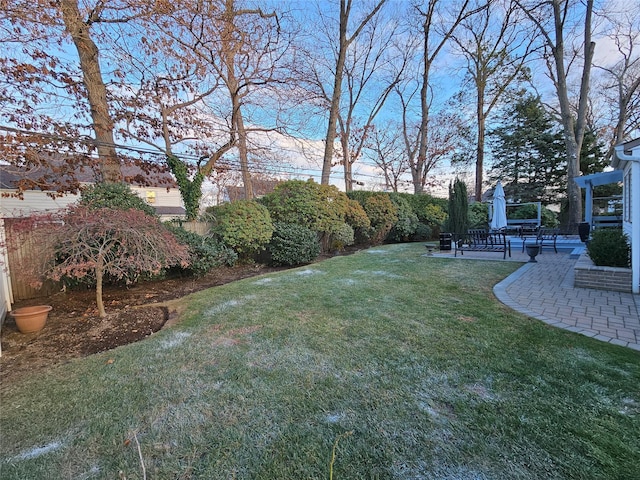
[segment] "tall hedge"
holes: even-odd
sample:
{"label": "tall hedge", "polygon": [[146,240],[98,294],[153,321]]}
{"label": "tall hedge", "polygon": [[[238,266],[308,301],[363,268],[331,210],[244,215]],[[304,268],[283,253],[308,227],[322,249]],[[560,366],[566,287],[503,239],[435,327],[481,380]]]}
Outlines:
{"label": "tall hedge", "polygon": [[396,193],[390,193],[389,197],[396,209],[397,220],[393,225],[388,235],[388,240],[395,242],[406,242],[410,240],[415,233],[419,224],[419,220],[412,207],[403,195]]}
{"label": "tall hedge", "polygon": [[448,212],[449,216],[448,223],[448,232],[456,234],[461,234],[466,233],[469,227],[468,212],[468,197],[466,184],[456,176],[456,178],[452,185],[449,185],[449,207]]}
{"label": "tall hedge", "polygon": [[388,194],[375,192],[374,194],[369,196],[364,201],[363,207],[371,223],[371,234],[370,239],[373,244],[382,243],[398,220],[398,209],[391,200]]}
{"label": "tall hedge", "polygon": [[253,200],[242,200],[231,203],[227,203],[217,206],[208,208],[207,212],[212,218],[214,225],[211,233],[221,240],[225,245],[231,248],[242,258],[247,259],[265,249],[272,236],[274,228],[269,212],[266,207]]}
{"label": "tall hedge", "polygon": [[260,201],[268,210],[274,222],[300,225],[318,233],[322,240],[325,250],[329,248],[331,233],[340,228],[349,216],[362,224],[366,224],[366,220],[358,216],[357,208],[352,205],[345,193],[340,191],[334,185],[320,185],[311,180],[307,181],[293,180],[278,185],[273,192],[263,197]]}

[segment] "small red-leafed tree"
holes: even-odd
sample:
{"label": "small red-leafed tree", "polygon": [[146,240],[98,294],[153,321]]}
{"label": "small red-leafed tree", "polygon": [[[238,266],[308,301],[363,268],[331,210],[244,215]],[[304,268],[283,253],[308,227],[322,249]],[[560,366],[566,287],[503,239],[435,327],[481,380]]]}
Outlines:
{"label": "small red-leafed tree", "polygon": [[39,225],[39,234],[47,240],[41,244],[56,256],[50,254],[32,255],[32,265],[26,266],[25,270],[37,275],[40,283],[45,279],[58,281],[66,278],[94,283],[96,288],[96,301],[100,317],[106,316],[103,300],[103,283],[105,279],[133,284],[143,275],[157,275],[165,268],[176,265],[186,267],[189,263],[189,254],[186,246],[182,244],[155,218],[135,209],[123,210],[104,208],[93,209],[85,206],[73,206],[56,220],[50,216],[41,218],[31,217],[27,220],[30,225]]}

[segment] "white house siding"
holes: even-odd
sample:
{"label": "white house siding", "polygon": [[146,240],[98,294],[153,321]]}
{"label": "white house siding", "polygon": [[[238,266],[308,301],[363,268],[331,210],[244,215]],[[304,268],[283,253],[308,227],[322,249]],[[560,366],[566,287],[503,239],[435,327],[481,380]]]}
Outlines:
{"label": "white house siding", "polygon": [[626,163],[624,172],[629,190],[629,198],[625,205],[628,210],[624,213],[623,230],[631,241],[632,269],[632,291],[636,294],[640,293],[640,159],[637,161],[631,161]]}
{"label": "white house siding", "polygon": [[640,138],[615,146],[616,154],[613,164],[614,167],[623,170],[623,201],[624,205],[623,224],[623,230],[628,236],[631,242],[632,290],[634,294],[640,293]]}
{"label": "white house siding", "polygon": [[[11,288],[9,282],[8,261],[6,249],[3,247],[0,251],[0,330],[10,309],[13,302]],[[4,232],[3,221],[0,217],[0,244],[4,244]],[[1,354],[1,345],[0,347],[0,356]]]}
{"label": "white house siding", "polygon": [[[0,213],[2,218],[15,218],[26,217],[34,214],[60,210],[65,208],[77,200],[80,196],[76,195],[66,194],[60,197],[52,198],[42,191],[25,191],[23,195],[23,199],[10,197],[6,197],[0,198]],[[13,191],[3,190],[0,193],[10,193]]]}
{"label": "white house siding", "polygon": [[[0,213],[2,218],[16,218],[28,216],[37,213],[41,213],[60,210],[65,208],[79,199],[79,195],[70,194],[66,194],[60,197],[53,198],[41,191],[25,191],[23,195],[23,199],[8,197],[0,198]],[[177,207],[182,207],[182,200],[178,189],[170,189],[168,192],[166,188],[158,187],[151,187],[147,188],[139,187],[132,187],[131,190],[141,197],[144,201],[148,199],[148,192],[152,192],[152,195],[155,201],[149,203],[154,206]],[[0,193],[11,193],[11,190],[2,190]]]}
{"label": "white house siding", "polygon": [[[153,206],[176,207],[183,207],[182,200],[179,189],[175,188],[167,190],[167,188],[159,187],[132,187],[130,189]],[[155,201],[153,202],[148,200],[148,193],[154,194]]]}

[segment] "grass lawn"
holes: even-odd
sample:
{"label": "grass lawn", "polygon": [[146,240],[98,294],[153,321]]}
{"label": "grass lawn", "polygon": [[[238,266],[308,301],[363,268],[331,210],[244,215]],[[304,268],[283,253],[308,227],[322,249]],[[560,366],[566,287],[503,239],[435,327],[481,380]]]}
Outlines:
{"label": "grass lawn", "polygon": [[13,479],[403,479],[637,479],[640,471],[640,353],[550,327],[510,310],[493,298],[492,286],[519,267],[518,263],[426,258],[423,245],[390,245],[296,269],[241,281],[189,296],[185,321],[142,342],[60,366],[2,390],[0,421],[0,479]]}

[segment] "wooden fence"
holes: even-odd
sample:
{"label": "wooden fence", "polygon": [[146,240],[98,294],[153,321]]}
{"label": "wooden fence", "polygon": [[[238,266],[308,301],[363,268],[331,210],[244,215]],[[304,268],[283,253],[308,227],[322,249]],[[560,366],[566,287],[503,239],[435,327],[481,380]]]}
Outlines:
{"label": "wooden fence", "polygon": [[210,231],[213,225],[212,223],[206,222],[183,222],[182,226],[185,230],[202,235],[207,235]]}
{"label": "wooden fence", "polygon": [[60,290],[61,286],[58,282],[47,281],[39,288],[32,286],[26,271],[34,258],[38,257],[41,261],[47,254],[46,238],[41,235],[37,227],[30,231],[16,230],[15,225],[23,219],[4,219],[9,275],[14,301],[48,296]]}

